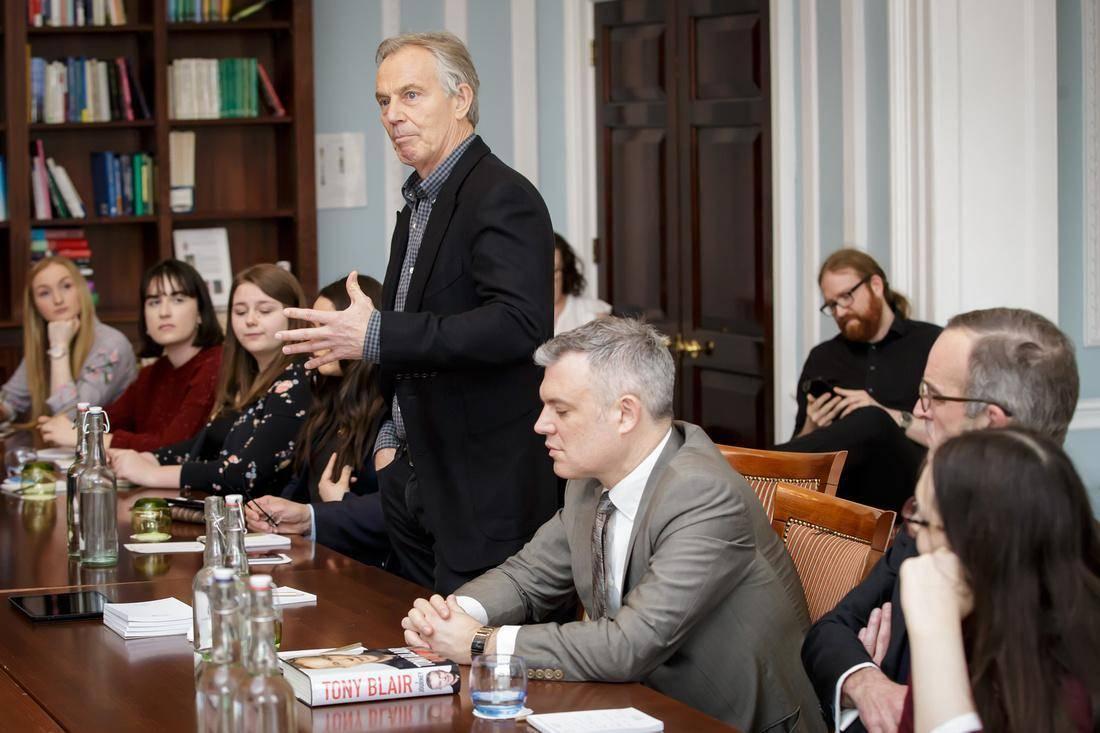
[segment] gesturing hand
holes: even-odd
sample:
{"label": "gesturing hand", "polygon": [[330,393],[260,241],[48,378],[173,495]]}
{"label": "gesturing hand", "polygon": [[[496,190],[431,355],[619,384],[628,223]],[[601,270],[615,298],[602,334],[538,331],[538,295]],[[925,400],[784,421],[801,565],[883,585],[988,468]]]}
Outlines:
{"label": "gesturing hand", "polygon": [[50,417],[38,417],[38,428],[44,440],[50,444],[65,447],[74,447],[76,443],[76,430],[73,421],[64,415],[57,415]]}
{"label": "gesturing hand", "polygon": [[864,646],[868,654],[876,665],[881,665],[889,646],[891,636],[892,604],[888,601],[881,608],[877,608],[872,611],[869,617],[867,626],[861,629],[858,634],[858,638]]}
{"label": "gesturing hand", "polygon": [[342,311],[324,311],[300,308],[285,308],[284,315],[289,319],[297,319],[320,324],[313,327],[282,331],[275,334],[276,338],[285,341],[299,342],[282,347],[285,354],[313,353],[313,357],[304,365],[308,369],[313,369],[325,364],[340,360],[356,360],[362,358],[366,332],[371,316],[376,309],[370,298],[362,292],[358,284],[358,273],[352,270],[346,282],[346,289],[351,301],[350,307]]}
{"label": "gesturing hand", "polygon": [[326,465],[318,484],[319,494],[324,502],[341,500],[345,494],[350,491],[350,486],[356,479],[351,476],[352,467],[345,465],[337,477],[335,468],[336,454],[334,451]]}

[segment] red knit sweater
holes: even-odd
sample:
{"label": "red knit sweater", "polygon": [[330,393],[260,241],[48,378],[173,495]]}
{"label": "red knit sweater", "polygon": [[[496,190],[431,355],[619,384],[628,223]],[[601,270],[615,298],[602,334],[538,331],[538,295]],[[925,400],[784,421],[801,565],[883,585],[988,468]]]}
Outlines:
{"label": "red knit sweater", "polygon": [[168,359],[162,356],[157,361],[141,370],[137,378],[115,402],[107,408],[113,438],[110,447],[149,451],[184,440],[196,434],[209,418],[213,407],[223,347],[219,345],[205,348],[179,368],[175,368]]}

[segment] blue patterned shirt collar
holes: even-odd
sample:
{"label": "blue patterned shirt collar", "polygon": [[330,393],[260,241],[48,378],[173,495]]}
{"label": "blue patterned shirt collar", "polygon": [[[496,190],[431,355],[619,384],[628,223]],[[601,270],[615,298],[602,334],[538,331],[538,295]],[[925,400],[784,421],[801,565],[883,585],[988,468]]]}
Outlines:
{"label": "blue patterned shirt collar", "polygon": [[427,199],[434,201],[457,163],[473,141],[477,134],[471,134],[457,146],[447,158],[426,178],[421,180],[418,173],[414,171],[408,178],[402,187],[402,196],[410,207],[415,207],[418,200]]}

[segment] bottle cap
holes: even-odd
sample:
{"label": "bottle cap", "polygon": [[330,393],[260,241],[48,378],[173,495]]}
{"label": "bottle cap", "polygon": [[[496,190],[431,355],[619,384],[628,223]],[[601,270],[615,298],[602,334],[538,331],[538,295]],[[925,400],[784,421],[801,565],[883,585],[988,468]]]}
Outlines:
{"label": "bottle cap", "polygon": [[88,406],[88,412],[94,414],[102,414],[104,411],[102,406]]}
{"label": "bottle cap", "polygon": [[252,590],[262,590],[269,589],[272,583],[272,579],[270,575],[263,574],[249,575],[249,585]]}
{"label": "bottle cap", "polygon": [[77,407],[78,411],[87,411],[91,406],[89,402],[78,402]]}
{"label": "bottle cap", "polygon": [[234,577],[234,568],[218,567],[214,569],[214,579],[217,581],[231,581]]}
{"label": "bottle cap", "polygon": [[242,495],[238,494],[231,494],[225,496],[225,501],[227,506],[239,506],[242,502]]}

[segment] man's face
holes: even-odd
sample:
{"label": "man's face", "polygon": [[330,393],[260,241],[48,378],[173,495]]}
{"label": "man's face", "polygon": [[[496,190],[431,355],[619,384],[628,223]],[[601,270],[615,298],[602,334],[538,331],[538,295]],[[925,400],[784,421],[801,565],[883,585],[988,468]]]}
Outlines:
{"label": "man's face", "polygon": [[433,168],[442,160],[452,142],[458,142],[466,109],[460,96],[448,96],[440,82],[436,60],[431,52],[419,46],[406,46],[383,60],[378,69],[376,79],[376,98],[380,107],[382,122],[400,161],[422,173]]}
{"label": "man's face", "polygon": [[859,284],[862,279],[858,273],[850,269],[843,269],[835,272],[827,271],[822,276],[820,286],[824,302],[845,301],[845,294],[851,294],[851,303],[847,305],[838,302],[833,316],[843,336],[850,341],[865,342],[871,341],[878,332],[882,319],[885,306],[882,281],[878,277],[873,277],[863,284]]}
{"label": "man's face", "polygon": [[[968,385],[969,358],[973,340],[966,331],[956,328],[943,330],[935,342],[928,356],[924,373],[924,380],[931,394],[947,396],[965,396]],[[966,415],[966,403],[962,402],[930,400],[929,409],[925,410],[919,398],[913,410],[915,417],[923,421],[930,447],[934,448],[949,438],[962,432],[980,427],[981,416],[972,419]]]}
{"label": "man's face", "polygon": [[598,477],[610,466],[614,466],[620,449],[619,418],[621,413],[617,406],[603,407],[599,395],[590,388],[591,376],[586,356],[578,353],[569,353],[547,368],[540,389],[540,397],[545,405],[535,425],[535,431],[546,438],[546,444],[557,475],[567,479]]}

